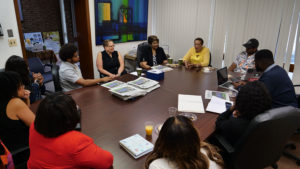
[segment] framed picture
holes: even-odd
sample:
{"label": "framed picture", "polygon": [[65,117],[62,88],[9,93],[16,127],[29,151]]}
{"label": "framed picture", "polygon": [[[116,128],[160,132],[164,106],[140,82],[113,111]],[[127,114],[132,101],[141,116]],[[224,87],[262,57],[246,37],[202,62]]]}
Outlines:
{"label": "framed picture", "polygon": [[95,0],[95,19],[96,45],[101,45],[105,39],[110,39],[116,43],[146,40],[147,38],[147,31],[148,9],[148,0]]}

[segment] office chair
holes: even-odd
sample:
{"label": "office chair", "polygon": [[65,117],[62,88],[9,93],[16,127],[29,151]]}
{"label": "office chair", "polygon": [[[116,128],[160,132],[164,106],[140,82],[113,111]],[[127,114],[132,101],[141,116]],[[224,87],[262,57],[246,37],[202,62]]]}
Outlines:
{"label": "office chair", "polygon": [[[282,153],[289,158],[296,160],[297,165],[300,166],[300,157],[298,157],[295,155],[289,152],[287,152],[286,150]],[[296,145],[293,143],[289,143],[284,147],[287,149],[296,149]],[[298,94],[296,95],[297,99],[298,106],[300,109],[300,94]],[[299,127],[294,134],[297,135],[295,134],[300,134],[300,125]],[[294,87],[300,87],[300,85],[294,85]]]}
{"label": "office chair", "polygon": [[232,146],[225,138],[220,135],[216,134],[215,137],[217,140],[224,148],[228,154],[229,158],[228,164],[230,167],[228,168],[241,169],[262,169],[268,166],[272,166],[274,168],[278,167],[276,163],[279,159],[283,152],[285,145],[287,141],[293,133],[299,126],[300,116],[300,110],[291,106],[287,106],[283,107],[269,110],[264,113],[257,116],[251,121],[248,127],[241,138],[240,138],[235,147]]}
{"label": "office chair", "polygon": [[137,67],[140,67],[140,62],[142,62],[142,56],[141,55],[143,50],[146,50],[144,49],[149,47],[149,46],[148,42],[142,42],[144,43],[140,43],[138,46],[137,51],[137,55],[136,59],[137,63]]}
{"label": "office chair", "polygon": [[54,86],[55,92],[59,92],[62,91],[62,88],[60,84],[59,71],[59,66],[54,63],[52,66],[52,70],[51,71],[53,79]]}
{"label": "office chair", "polygon": [[[41,73],[44,78],[44,83],[46,83],[52,81],[53,79],[51,71],[52,65],[50,64],[43,64],[41,60],[37,57],[31,57],[33,58],[28,58],[28,65],[31,72],[37,73]],[[46,68],[49,67],[50,69],[50,71],[45,71],[45,67]]]}
{"label": "office chair", "polygon": [[210,52],[209,65],[207,66],[212,67],[211,62],[211,52]]}

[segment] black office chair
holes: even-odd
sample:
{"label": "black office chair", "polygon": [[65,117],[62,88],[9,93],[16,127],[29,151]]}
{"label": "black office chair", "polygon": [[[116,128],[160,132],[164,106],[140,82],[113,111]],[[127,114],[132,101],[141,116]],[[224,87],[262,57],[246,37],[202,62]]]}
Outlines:
{"label": "black office chair", "polygon": [[137,55],[136,59],[137,63],[137,67],[140,67],[140,62],[142,62],[142,56],[141,55],[143,50],[146,50],[144,49],[149,47],[149,46],[148,42],[142,42],[144,43],[140,43],[138,46],[137,51]]}
{"label": "black office chair", "polygon": [[[289,152],[286,151],[286,150],[282,153],[286,156],[292,159],[296,160],[297,165],[300,166],[300,157],[298,157],[295,155]],[[285,148],[288,149],[294,149],[292,150],[296,149],[296,145],[294,143],[290,143],[286,145]],[[300,107],[300,94],[299,94],[297,95],[296,95],[299,109]],[[300,128],[298,128],[294,134],[296,134],[294,135],[300,134]],[[300,87],[300,85],[294,85],[294,87]]]}
{"label": "black office chair", "polygon": [[[51,71],[52,65],[50,64],[43,64],[41,60],[37,57],[31,57],[33,58],[28,58],[28,65],[31,72],[37,73],[41,73],[43,75],[44,79],[44,83],[47,83],[52,81],[53,80]],[[50,67],[50,71],[45,71],[45,70],[48,66],[48,70]]]}
{"label": "black office chair", "polygon": [[211,55],[211,51],[210,53],[209,64],[209,65],[207,66],[212,67],[211,62],[211,57],[212,59]]}
{"label": "black office chair", "polygon": [[215,137],[217,140],[224,148],[228,154],[229,158],[228,164],[230,167],[228,168],[241,169],[262,169],[268,166],[272,166],[273,168],[277,168],[277,162],[282,154],[286,143],[295,130],[299,127],[300,115],[300,109],[289,106],[285,106],[287,107],[283,107],[269,110],[264,113],[257,116],[251,121],[248,127],[241,138],[237,143],[235,147],[231,146],[224,137],[216,134]]}
{"label": "black office chair", "polygon": [[62,91],[62,88],[60,84],[59,71],[59,66],[54,63],[52,66],[52,71],[51,69],[53,80],[55,91],[55,92],[59,92]]}

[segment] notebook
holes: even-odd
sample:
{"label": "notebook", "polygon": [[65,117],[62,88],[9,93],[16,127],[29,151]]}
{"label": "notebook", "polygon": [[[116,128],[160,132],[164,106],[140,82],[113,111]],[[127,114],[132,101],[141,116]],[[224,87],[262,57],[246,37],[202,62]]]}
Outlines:
{"label": "notebook", "polygon": [[233,85],[232,82],[228,81],[228,76],[227,67],[223,67],[225,68],[218,69],[217,72],[218,85],[219,87],[235,91],[237,92],[237,90],[235,90]]}
{"label": "notebook", "polygon": [[152,151],[153,151],[154,145],[150,142],[148,141],[138,134],[136,134],[134,135],[129,137],[122,140],[120,140],[120,145],[129,153],[136,159]]}

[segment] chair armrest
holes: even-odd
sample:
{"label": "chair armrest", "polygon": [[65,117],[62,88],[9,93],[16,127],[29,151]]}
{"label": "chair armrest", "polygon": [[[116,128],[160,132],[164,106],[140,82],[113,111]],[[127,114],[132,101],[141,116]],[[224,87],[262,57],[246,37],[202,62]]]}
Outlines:
{"label": "chair armrest", "polygon": [[23,147],[18,149],[14,151],[9,152],[13,155],[11,156],[13,156],[20,153],[24,152],[29,151],[29,146],[25,146],[27,147]]}
{"label": "chair armrest", "polygon": [[215,134],[215,137],[219,143],[223,146],[227,153],[231,154],[235,152],[235,148],[222,136],[218,134]]}

